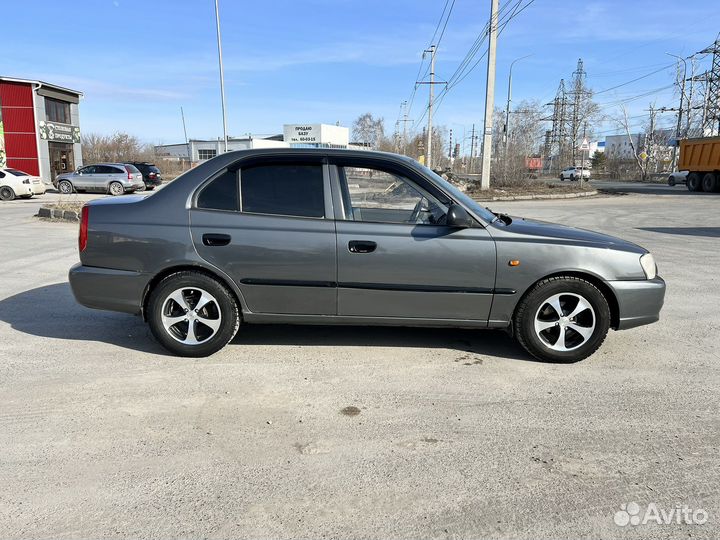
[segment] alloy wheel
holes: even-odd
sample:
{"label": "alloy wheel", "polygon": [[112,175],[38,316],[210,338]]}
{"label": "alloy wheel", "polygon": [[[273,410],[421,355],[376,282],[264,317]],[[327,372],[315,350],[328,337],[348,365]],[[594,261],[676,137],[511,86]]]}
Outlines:
{"label": "alloy wheel", "polygon": [[72,184],[69,183],[71,182],[65,181],[61,181],[58,186],[59,190],[62,194],[70,194],[72,191]]}
{"label": "alloy wheel", "polygon": [[164,329],[175,340],[186,345],[198,345],[206,342],[214,336],[220,328],[222,321],[220,307],[214,296],[202,289],[197,288],[183,287],[172,292],[165,300],[162,307],[161,318]]}
{"label": "alloy wheel", "polygon": [[583,296],[573,293],[560,293],[547,298],[540,306],[536,313],[534,321],[534,327],[536,335],[545,346],[553,350],[562,352],[574,350],[584,345],[592,336],[595,330],[596,322],[595,312],[592,306]]}

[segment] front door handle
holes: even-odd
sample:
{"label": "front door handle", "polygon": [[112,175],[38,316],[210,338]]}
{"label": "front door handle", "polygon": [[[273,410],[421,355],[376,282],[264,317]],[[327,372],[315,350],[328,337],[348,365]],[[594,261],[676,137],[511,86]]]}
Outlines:
{"label": "front door handle", "polygon": [[225,246],[229,244],[231,240],[231,236],[226,234],[208,233],[202,235],[202,240],[203,244],[207,246]]}
{"label": "front door handle", "polygon": [[348,248],[351,253],[369,253],[373,252],[377,247],[377,243],[370,241],[349,241]]}

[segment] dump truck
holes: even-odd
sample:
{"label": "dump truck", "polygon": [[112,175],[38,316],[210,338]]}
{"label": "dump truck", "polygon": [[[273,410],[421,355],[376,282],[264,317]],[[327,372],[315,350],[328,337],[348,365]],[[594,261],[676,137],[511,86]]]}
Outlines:
{"label": "dump truck", "polygon": [[680,154],[678,166],[679,170],[688,172],[686,184],[689,191],[695,191],[716,192],[720,191],[720,137],[705,137],[701,138],[685,139],[680,141]]}

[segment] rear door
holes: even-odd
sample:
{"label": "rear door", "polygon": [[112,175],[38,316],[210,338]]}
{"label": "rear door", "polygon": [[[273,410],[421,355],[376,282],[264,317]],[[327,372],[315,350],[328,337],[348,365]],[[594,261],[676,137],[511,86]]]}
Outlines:
{"label": "rear door", "polygon": [[444,223],[449,201],[432,189],[432,185],[412,170],[357,158],[337,161],[337,179],[343,211],[337,224],[338,290],[338,314],[345,316],[415,318],[487,321],[491,307],[496,269],[495,245],[489,234],[479,223],[477,227],[461,229],[447,227]]}
{"label": "rear door", "polygon": [[239,287],[250,311],[257,313],[282,314],[332,315],[336,314],[336,243],[329,184],[328,168],[321,158],[285,159],[274,157],[255,160],[223,171],[200,188],[190,212],[192,240],[200,256],[229,275]]}

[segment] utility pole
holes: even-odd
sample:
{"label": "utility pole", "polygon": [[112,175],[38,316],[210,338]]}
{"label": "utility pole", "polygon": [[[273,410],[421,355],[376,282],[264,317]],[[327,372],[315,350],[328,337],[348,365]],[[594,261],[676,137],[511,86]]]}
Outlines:
{"label": "utility pole", "polygon": [[469,173],[473,173],[473,169],[475,150],[475,144],[476,140],[475,129],[475,125],[473,122],[472,126],[471,137],[471,143],[469,163]]}
{"label": "utility pole", "polygon": [[401,153],[405,154],[407,143],[407,122],[411,122],[413,120],[408,119],[407,100],[404,100],[401,104],[402,115],[402,119],[400,121],[403,125],[402,131],[401,148]]}
{"label": "utility pole", "polygon": [[498,17],[498,0],[491,0],[491,12],[489,34],[486,92],[483,139],[482,154],[482,165],[480,186],[481,190],[487,190],[490,186],[490,175],[492,140],[492,132],[494,105],[495,73],[496,64]]}
{"label": "utility pole", "polygon": [[220,76],[221,102],[222,110],[224,146],[224,152],[228,151],[227,120],[225,99],[224,78],[224,73],[222,57],[221,35],[219,13],[219,0],[215,0],[216,29],[217,39],[218,56]]}
{"label": "utility pole", "polygon": [[432,168],[432,120],[434,95],[435,59],[435,53],[436,49],[435,45],[431,45],[429,49],[425,51],[430,53],[431,57],[430,66],[429,96],[428,111],[427,140],[426,145],[426,155],[425,164],[428,168]]}
{"label": "utility pole", "polygon": [[574,80],[573,91],[574,98],[573,103],[573,108],[571,126],[571,130],[572,165],[575,166],[576,150],[577,140],[580,127],[581,115],[581,110],[584,103],[584,98],[586,94],[585,83],[586,73],[584,69],[584,64],[582,58],[578,59],[576,70],[573,73]]}
{"label": "utility pole", "polygon": [[[686,59],[670,53],[665,53],[683,62],[683,72],[680,93],[680,102],[678,110],[675,134],[676,143],[673,147],[672,162],[672,171],[676,171],[678,149],[679,145],[680,133],[682,123],[683,105],[685,94],[685,82],[687,75],[687,64]],[[651,122],[654,118],[651,106]],[[690,107],[689,103],[688,107]]]}
{"label": "utility pole", "polygon": [[192,163],[192,159],[191,150],[188,139],[184,114],[183,107],[181,106],[180,108],[181,112],[181,116],[184,134],[185,142],[187,149],[188,155],[188,159],[190,164]]}

